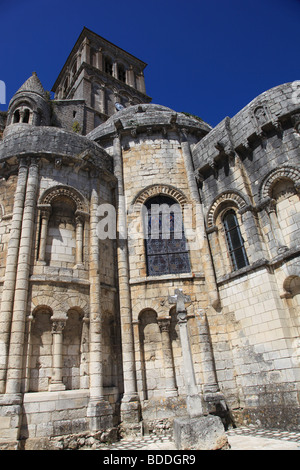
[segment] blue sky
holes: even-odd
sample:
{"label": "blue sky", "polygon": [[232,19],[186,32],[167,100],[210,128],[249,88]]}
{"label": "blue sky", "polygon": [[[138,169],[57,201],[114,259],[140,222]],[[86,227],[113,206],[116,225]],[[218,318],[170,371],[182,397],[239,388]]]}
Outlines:
{"label": "blue sky", "polygon": [[0,110],[6,110],[13,94],[32,73],[36,71],[45,89],[50,90],[72,48],[84,26],[134,55],[148,64],[145,70],[146,89],[153,102],[167,106],[177,111],[183,111],[198,115],[214,127],[226,116],[233,116],[254,98],[266,90],[283,83],[300,79],[299,41],[300,21],[300,0],[181,0],[102,0],[50,0],[0,0],[1,44],[0,79],[6,83],[6,105],[0,105]]}

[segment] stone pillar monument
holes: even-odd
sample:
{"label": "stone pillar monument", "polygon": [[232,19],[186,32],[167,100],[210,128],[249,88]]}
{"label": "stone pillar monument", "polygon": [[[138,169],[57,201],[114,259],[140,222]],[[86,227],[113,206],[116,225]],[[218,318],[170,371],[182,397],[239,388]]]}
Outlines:
{"label": "stone pillar monument", "polygon": [[203,414],[202,398],[198,391],[195,377],[193,361],[188,332],[187,321],[187,312],[184,304],[191,301],[190,296],[184,295],[181,289],[175,289],[175,295],[169,297],[169,304],[176,304],[176,310],[179,327],[180,336],[183,359],[183,366],[186,391],[187,409],[190,416],[199,416]]}
{"label": "stone pillar monument", "polygon": [[164,365],[165,377],[165,390],[166,396],[177,396],[178,394],[176,383],[174,367],[172,352],[172,347],[170,337],[170,321],[171,317],[166,318],[162,318],[158,319],[158,322],[161,333],[163,350]]}
{"label": "stone pillar monument", "polygon": [[222,421],[218,416],[208,415],[204,415],[201,393],[199,394],[195,378],[194,368],[188,333],[187,322],[187,314],[185,304],[191,301],[190,296],[184,295],[181,289],[175,289],[175,295],[169,297],[169,303],[176,304],[176,309],[180,332],[180,336],[183,358],[184,375],[186,390],[187,412],[188,416],[184,418],[174,419],[174,438],[176,447],[180,450],[210,450],[225,449],[229,447],[227,438]]}

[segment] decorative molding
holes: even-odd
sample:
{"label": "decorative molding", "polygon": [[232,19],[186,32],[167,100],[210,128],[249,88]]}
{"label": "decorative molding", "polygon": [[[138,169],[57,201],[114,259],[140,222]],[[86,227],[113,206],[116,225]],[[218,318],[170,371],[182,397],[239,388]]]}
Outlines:
{"label": "decorative molding", "polygon": [[58,185],[60,186],[55,186],[47,189],[41,196],[39,200],[39,205],[50,205],[58,198],[62,197],[66,197],[70,199],[74,202],[77,211],[88,212],[88,205],[86,200],[82,194],[76,189],[72,187],[63,185]]}
{"label": "decorative molding", "polygon": [[283,166],[285,167],[278,168],[269,172],[262,182],[260,190],[260,202],[267,200],[272,199],[272,188],[278,181],[286,179],[290,180],[294,183],[296,190],[300,185],[300,169],[294,166]]}
{"label": "decorative molding", "polygon": [[216,218],[221,205],[228,202],[237,206],[240,211],[242,211],[250,205],[248,203],[241,194],[235,191],[227,191],[220,194],[214,201],[210,207],[207,214],[207,227],[212,229],[215,225]]}
{"label": "decorative molding", "polygon": [[181,206],[187,203],[188,201],[187,197],[185,196],[183,192],[172,186],[168,185],[159,184],[155,184],[147,187],[140,191],[134,199],[132,205],[140,204],[141,205],[145,204],[146,201],[152,197],[162,195],[168,196],[176,200]]}

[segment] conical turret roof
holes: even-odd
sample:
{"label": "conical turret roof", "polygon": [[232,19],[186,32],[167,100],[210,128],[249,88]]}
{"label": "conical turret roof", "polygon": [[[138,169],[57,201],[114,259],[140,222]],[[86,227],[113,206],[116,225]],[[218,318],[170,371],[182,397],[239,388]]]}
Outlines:
{"label": "conical turret roof", "polygon": [[45,91],[35,71],[32,74],[19,89],[16,93],[17,94],[19,93],[30,92],[38,94],[44,98],[45,98]]}

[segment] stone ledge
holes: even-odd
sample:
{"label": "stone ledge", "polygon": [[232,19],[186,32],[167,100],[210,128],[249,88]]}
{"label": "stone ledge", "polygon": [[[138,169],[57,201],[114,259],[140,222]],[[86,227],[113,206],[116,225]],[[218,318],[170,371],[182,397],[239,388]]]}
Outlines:
{"label": "stone ledge", "polygon": [[184,273],[180,274],[170,274],[158,276],[150,276],[130,279],[129,284],[133,285],[154,282],[174,281],[175,280],[188,280],[199,279],[204,280],[204,277],[205,278],[203,273]]}
{"label": "stone ledge", "polygon": [[299,246],[286,250],[284,253],[278,255],[270,260],[264,259],[255,262],[250,265],[221,277],[217,278],[217,285],[219,286],[231,281],[236,278],[247,275],[257,269],[265,268],[267,269],[271,268],[275,268],[284,263],[295,257],[298,257],[300,254]]}
{"label": "stone ledge", "polygon": [[24,394],[23,402],[24,404],[29,403],[44,402],[70,399],[75,398],[89,398],[89,392],[88,388],[83,390],[75,390],[55,391],[51,392],[47,391],[43,392],[29,392]]}
{"label": "stone ledge", "polygon": [[36,275],[32,275],[29,280],[32,282],[47,283],[64,283],[68,284],[72,283],[87,286],[91,285],[89,281],[84,279],[75,278],[71,276],[66,276]]}

